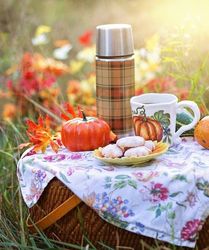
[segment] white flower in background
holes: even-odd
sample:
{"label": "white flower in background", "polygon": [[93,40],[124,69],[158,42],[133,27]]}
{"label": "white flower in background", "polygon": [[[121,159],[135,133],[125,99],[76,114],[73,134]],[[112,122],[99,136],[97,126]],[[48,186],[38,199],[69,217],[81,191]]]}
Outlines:
{"label": "white flower in background", "polygon": [[93,46],[84,48],[84,49],[79,52],[78,51],[77,58],[79,60],[86,61],[90,63],[93,63],[95,60],[96,48],[94,44]]}
{"label": "white flower in background", "polygon": [[54,58],[58,59],[59,60],[64,60],[68,58],[68,54],[71,49],[72,49],[72,45],[71,44],[67,44],[63,46],[54,50],[53,53]]}
{"label": "white flower in background", "polygon": [[136,53],[142,58],[146,58],[147,56],[147,50],[144,48],[142,48],[136,51]]}
{"label": "white flower in background", "polygon": [[32,37],[32,44],[35,46],[44,45],[48,43],[49,41],[49,40],[46,35],[47,34],[41,34],[37,36],[36,35],[33,39]]}
{"label": "white flower in background", "polygon": [[146,44],[145,48],[142,48],[138,50],[135,50],[135,81],[137,86],[139,87],[145,84],[149,81],[156,77],[156,74],[161,71],[161,65],[160,67],[161,59],[161,49],[159,45],[159,40],[158,36],[154,36],[149,39],[146,43]]}
{"label": "white flower in background", "polygon": [[159,64],[161,59],[160,56],[160,49],[156,49],[156,50],[152,52],[148,52],[147,55],[147,61],[150,63],[155,63]]}

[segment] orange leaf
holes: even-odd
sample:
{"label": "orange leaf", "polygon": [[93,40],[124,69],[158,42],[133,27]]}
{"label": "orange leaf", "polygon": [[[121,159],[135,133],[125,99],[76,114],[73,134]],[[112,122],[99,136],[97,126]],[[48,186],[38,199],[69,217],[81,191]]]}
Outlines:
{"label": "orange leaf", "polygon": [[50,145],[53,150],[53,151],[57,153],[59,148],[59,145],[52,140],[50,141]]}
{"label": "orange leaf", "polygon": [[55,138],[55,136],[51,133],[50,128],[50,117],[48,116],[47,115],[45,119],[41,116],[39,116],[38,120],[38,124],[37,124],[30,120],[27,121],[28,128],[27,132],[26,132],[29,138],[30,144],[31,142],[34,146],[34,151],[36,152],[40,150],[44,153],[48,145],[50,145],[55,152],[58,152],[59,144],[60,143],[56,143],[52,140],[57,139],[57,140],[60,138]]}

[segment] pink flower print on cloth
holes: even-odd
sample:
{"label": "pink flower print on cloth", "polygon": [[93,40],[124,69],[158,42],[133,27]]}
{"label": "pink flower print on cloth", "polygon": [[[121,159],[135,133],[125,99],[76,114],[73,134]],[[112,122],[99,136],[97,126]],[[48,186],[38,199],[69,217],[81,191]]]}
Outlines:
{"label": "pink flower print on cloth", "polygon": [[29,193],[26,197],[26,200],[31,201],[35,198],[38,199],[40,196],[43,190],[42,185],[46,177],[47,176],[45,171],[39,169],[37,170],[33,169],[32,172],[34,175],[34,177],[31,183],[30,190],[30,195]]}
{"label": "pink flower print on cloth", "polygon": [[167,188],[160,183],[157,183],[151,182],[151,187],[145,186],[144,185],[145,189],[141,189],[140,192],[141,192],[143,196],[143,200],[147,200],[153,203],[159,203],[159,202],[167,200],[167,199],[169,196],[169,192]]}
{"label": "pink flower print on cloth", "polygon": [[146,182],[149,181],[155,177],[156,177],[160,174],[156,171],[150,171],[144,172],[146,171],[142,172],[139,171],[135,172],[132,173],[138,181]]}
{"label": "pink flower print on cloth", "polygon": [[195,219],[187,222],[186,222],[185,226],[182,228],[181,233],[181,238],[185,240],[194,241],[196,237],[199,230],[201,230],[203,222],[201,220]]}
{"label": "pink flower print on cloth", "polygon": [[50,162],[57,162],[65,160],[66,156],[63,154],[55,154],[53,155],[48,155],[43,158],[45,161]]}

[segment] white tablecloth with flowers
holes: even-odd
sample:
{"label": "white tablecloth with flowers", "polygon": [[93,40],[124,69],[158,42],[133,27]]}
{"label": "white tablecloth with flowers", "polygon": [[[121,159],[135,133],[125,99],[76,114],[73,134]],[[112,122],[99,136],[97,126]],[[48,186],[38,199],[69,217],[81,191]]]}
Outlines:
{"label": "white tablecloth with flowers", "polygon": [[18,168],[17,173],[23,197],[28,207],[32,207],[38,200],[50,180],[56,176],[61,181],[88,205],[94,209],[103,219],[117,226],[138,234],[140,234],[183,246],[194,247],[198,231],[201,230],[203,224],[209,212],[209,150],[204,149],[195,142],[192,138],[188,139],[184,138],[181,143],[170,148],[167,153],[156,159],[139,167],[133,167],[106,165],[96,160],[93,156],[92,152],[69,152],[66,148],[61,148],[57,154],[53,153],[49,148],[44,154],[36,153],[31,149],[26,151],[22,156],[18,164]]}

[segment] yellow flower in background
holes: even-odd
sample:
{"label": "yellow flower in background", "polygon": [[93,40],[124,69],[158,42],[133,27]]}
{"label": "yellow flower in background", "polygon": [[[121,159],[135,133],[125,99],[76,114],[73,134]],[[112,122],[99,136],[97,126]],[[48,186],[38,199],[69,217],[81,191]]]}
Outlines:
{"label": "yellow flower in background", "polygon": [[48,36],[47,38],[47,33],[51,32],[51,28],[49,26],[43,25],[39,25],[41,26],[38,26],[36,30],[35,35],[32,39],[32,44],[35,46],[44,45],[48,43],[49,41]]}
{"label": "yellow flower in background", "polygon": [[70,80],[68,83],[67,94],[69,102],[73,105],[76,105],[76,103],[88,105],[94,105],[95,103],[95,89],[94,85],[90,84],[88,80],[88,79],[86,80],[78,81],[74,80]]}
{"label": "yellow flower in background", "polygon": [[71,60],[70,63],[70,65],[69,69],[71,74],[75,74],[79,72],[80,72],[83,67],[85,63],[84,61]]}
{"label": "yellow flower in background", "polygon": [[81,85],[79,81],[75,80],[71,80],[68,82],[67,93],[68,99],[71,104],[74,105],[80,100],[82,94],[81,91]]}
{"label": "yellow flower in background", "polygon": [[142,48],[138,50],[135,50],[135,76],[136,88],[140,87],[147,83],[149,81],[156,77],[156,76],[160,71],[161,73],[161,49],[159,43],[159,35],[155,35],[146,41],[146,43],[145,48]]}
{"label": "yellow flower in background", "polygon": [[81,88],[83,103],[87,105],[91,105],[95,104],[95,95],[93,86],[91,86],[87,80],[83,80],[82,82],[81,80]]}
{"label": "yellow flower in background", "polygon": [[37,27],[35,34],[35,36],[38,36],[44,33],[48,33],[51,32],[51,27],[49,26],[43,25],[41,25]]}
{"label": "yellow flower in background", "polygon": [[11,103],[8,103],[4,105],[3,108],[2,116],[4,121],[12,121],[16,115],[17,110],[15,105]]}
{"label": "yellow flower in background", "polygon": [[95,61],[96,47],[94,44],[93,46],[87,47],[86,47],[82,50],[79,52],[78,51],[77,58],[78,60],[87,61],[85,62],[93,63]]}
{"label": "yellow flower in background", "polygon": [[96,82],[96,75],[93,71],[89,76],[88,78],[88,82],[91,84],[95,84]]}
{"label": "yellow flower in background", "polygon": [[38,71],[43,72],[47,72],[52,73],[57,76],[59,76],[61,75],[69,72],[69,68],[67,65],[60,61],[55,60],[51,58],[46,58],[39,54],[34,54],[34,58],[33,60],[34,64],[34,68]]}
{"label": "yellow flower in background", "polygon": [[152,52],[150,51],[155,51],[158,46],[159,48],[159,35],[156,34],[154,35],[147,40],[145,44],[145,48],[149,51]]}
{"label": "yellow flower in background", "polygon": [[40,97],[45,100],[47,100],[53,103],[55,102],[55,100],[59,95],[61,90],[59,89],[61,88],[49,88],[47,89],[41,90],[40,93]]}
{"label": "yellow flower in background", "polygon": [[96,74],[95,73],[91,73],[87,79],[88,83],[93,86],[93,87],[96,91]]}

